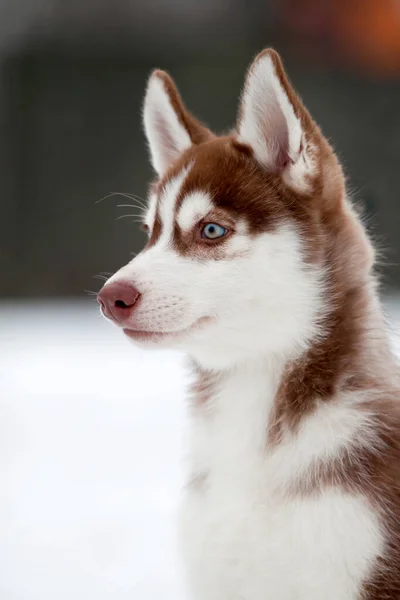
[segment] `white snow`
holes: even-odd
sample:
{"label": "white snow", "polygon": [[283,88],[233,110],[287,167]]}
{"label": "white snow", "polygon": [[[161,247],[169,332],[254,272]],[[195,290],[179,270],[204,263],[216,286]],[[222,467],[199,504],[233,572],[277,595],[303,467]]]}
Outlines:
{"label": "white snow", "polygon": [[[181,464],[182,452],[181,434],[184,415],[184,376],[180,356],[166,352],[143,352],[131,345],[118,330],[99,317],[96,303],[57,302],[49,303],[0,303],[0,599],[9,600],[183,600],[182,578],[175,543],[175,517],[182,480]],[[388,304],[392,323],[400,323],[400,300],[391,299]]]}

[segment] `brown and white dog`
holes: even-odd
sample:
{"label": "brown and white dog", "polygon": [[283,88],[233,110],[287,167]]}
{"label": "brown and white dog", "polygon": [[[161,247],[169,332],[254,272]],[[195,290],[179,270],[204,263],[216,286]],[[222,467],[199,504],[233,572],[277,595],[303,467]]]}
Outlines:
{"label": "brown and white dog", "polygon": [[400,599],[400,385],[396,361],[390,352],[387,333],[373,275],[374,250],[347,195],[342,170],[336,156],[289,83],[278,54],[267,49],[256,58],[247,75],[236,127],[230,136],[216,137],[187,111],[171,78],[163,71],[154,71],[149,80],[144,105],[144,126],[158,180],[151,188],[145,226],[150,236],[146,248],[108,281],[98,296],[104,314],[140,345],[185,349],[195,378],[190,393],[190,471],[181,514],[182,545],[191,597],[200,600],[385,600]]}

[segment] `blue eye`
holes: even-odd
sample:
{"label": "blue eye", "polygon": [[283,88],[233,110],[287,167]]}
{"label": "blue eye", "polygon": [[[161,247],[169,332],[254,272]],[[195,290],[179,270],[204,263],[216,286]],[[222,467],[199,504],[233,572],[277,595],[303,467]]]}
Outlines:
{"label": "blue eye", "polygon": [[227,233],[227,229],[215,223],[207,223],[203,228],[201,234],[202,238],[204,238],[212,240],[217,239],[222,237]]}

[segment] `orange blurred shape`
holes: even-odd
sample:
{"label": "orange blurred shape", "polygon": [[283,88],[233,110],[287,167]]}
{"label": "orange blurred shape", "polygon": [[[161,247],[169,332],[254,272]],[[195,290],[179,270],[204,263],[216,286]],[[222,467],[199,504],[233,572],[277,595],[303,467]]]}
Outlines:
{"label": "orange blurred shape", "polygon": [[400,0],[349,0],[345,2],[338,2],[336,7],[341,8],[335,12],[336,32],[341,49],[350,60],[365,68],[378,72],[387,74],[400,73]]}

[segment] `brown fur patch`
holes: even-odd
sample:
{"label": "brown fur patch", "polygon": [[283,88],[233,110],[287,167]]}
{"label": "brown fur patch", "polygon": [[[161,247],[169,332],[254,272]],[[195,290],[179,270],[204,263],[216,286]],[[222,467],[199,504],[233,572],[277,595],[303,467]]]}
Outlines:
{"label": "brown fur patch", "polygon": [[377,412],[377,429],[385,447],[379,454],[367,453],[360,457],[360,464],[357,468],[350,471],[351,479],[356,482],[364,475],[364,484],[363,488],[380,517],[383,529],[386,533],[386,545],[384,554],[378,558],[371,575],[365,583],[364,588],[364,594],[365,600],[398,600],[400,596],[400,396],[397,392],[389,401],[376,403],[374,408]]}
{"label": "brown fur patch", "polygon": [[[268,436],[270,443],[275,443],[282,438],[282,427],[295,431],[301,420],[313,411],[320,401],[328,401],[341,393],[357,390],[368,390],[378,383],[379,379],[365,372],[365,365],[368,358],[364,351],[366,344],[365,338],[370,335],[365,319],[370,290],[365,286],[355,286],[354,289],[340,290],[332,273],[334,286],[327,295],[327,302],[334,306],[321,321],[321,339],[314,342],[309,349],[300,359],[288,364],[284,373],[276,396],[273,416]],[[385,351],[383,346],[383,356]]]}
{"label": "brown fur patch", "polygon": [[373,566],[372,571],[364,583],[361,595],[362,600],[398,600],[400,596],[400,393],[394,389],[389,400],[382,394],[376,393],[376,399],[363,403],[359,410],[368,413],[370,422],[368,435],[373,435],[373,439],[368,439],[369,444],[362,442],[344,450],[333,460],[327,463],[322,461],[316,462],[303,477],[295,483],[290,493],[296,496],[320,493],[327,488],[340,488],[348,494],[363,494],[372,507],[376,510],[386,537],[386,549]]}
{"label": "brown fur patch", "polygon": [[[315,193],[313,196],[297,193],[287,186],[278,174],[266,171],[255,162],[249,149],[236,141],[234,136],[215,139],[193,147],[186,151],[167,173],[160,184],[161,189],[170,180],[175,177],[186,167],[192,165],[179,193],[175,207],[175,216],[177,215],[184,199],[188,194],[198,191],[208,193],[216,209],[225,212],[233,221],[240,220],[247,224],[249,235],[255,235],[273,230],[281,223],[294,220],[304,233],[304,249],[308,259],[313,262],[319,258],[321,244],[319,224],[321,220],[321,208],[322,194]],[[176,224],[174,239],[175,248],[179,253],[187,254],[190,250],[189,245],[184,243],[184,237]]]}
{"label": "brown fur patch", "polygon": [[279,178],[273,175],[263,172],[246,152],[242,152],[242,147],[235,144],[234,138],[226,137],[208,142],[198,147],[189,150],[184,157],[186,163],[194,163],[181,189],[175,208],[176,212],[179,210],[184,198],[189,194],[196,191],[204,191],[209,194],[216,208],[227,211],[232,217],[246,220],[251,233],[262,232],[272,228],[283,214],[284,208],[279,191]]}
{"label": "brown fur patch", "polygon": [[220,384],[224,377],[221,373],[205,370],[192,360],[191,367],[194,377],[189,392],[189,396],[191,399],[191,406],[195,411],[200,407],[207,405],[217,392]]}
{"label": "brown fur patch", "polygon": [[155,245],[161,235],[162,231],[162,222],[159,213],[158,207],[157,207],[154,221],[149,240],[146,247],[149,248]]}

